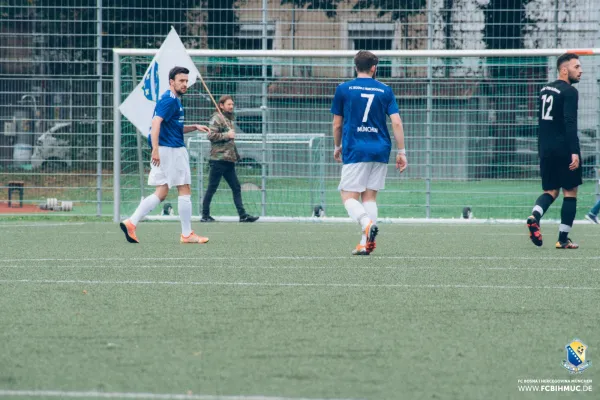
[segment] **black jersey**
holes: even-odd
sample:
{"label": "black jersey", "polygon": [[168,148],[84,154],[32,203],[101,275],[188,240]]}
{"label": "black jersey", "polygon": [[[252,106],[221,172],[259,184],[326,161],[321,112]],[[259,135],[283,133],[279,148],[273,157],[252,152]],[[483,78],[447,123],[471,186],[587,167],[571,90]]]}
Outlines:
{"label": "black jersey", "polygon": [[573,86],[562,80],[558,80],[544,86],[540,91],[539,100],[539,131],[538,144],[540,157],[569,154],[580,154],[580,149],[577,131],[578,99],[578,91]]}

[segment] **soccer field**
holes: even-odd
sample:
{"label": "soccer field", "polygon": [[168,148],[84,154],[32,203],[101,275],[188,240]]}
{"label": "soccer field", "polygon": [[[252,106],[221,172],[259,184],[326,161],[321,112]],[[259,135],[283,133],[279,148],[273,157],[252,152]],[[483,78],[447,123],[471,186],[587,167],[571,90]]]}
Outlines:
{"label": "soccer field", "polygon": [[138,229],[139,245],[128,245],[116,223],[0,222],[0,398],[121,398],[258,400],[339,399],[598,399],[600,366],[594,365],[575,378],[593,380],[593,393],[520,393],[518,380],[537,379],[569,380],[575,377],[560,365],[566,357],[565,345],[577,337],[589,346],[586,358],[596,363],[600,341],[600,228],[590,225],[575,225],[572,236],[582,247],[576,251],[553,249],[558,225],[542,225],[546,246],[537,249],[529,242],[524,225],[381,225],[377,251],[367,258],[349,256],[359,236],[355,224],[281,223],[239,224],[235,223],[193,224],[197,232],[211,237],[208,245],[179,245],[179,223],[142,223]]}

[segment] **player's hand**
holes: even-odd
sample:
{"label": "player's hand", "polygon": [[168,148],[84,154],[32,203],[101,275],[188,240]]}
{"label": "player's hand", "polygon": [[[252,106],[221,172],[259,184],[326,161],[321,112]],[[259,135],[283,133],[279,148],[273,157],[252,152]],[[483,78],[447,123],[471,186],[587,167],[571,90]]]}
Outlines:
{"label": "player's hand", "polygon": [[234,130],[230,130],[228,133],[227,137],[232,140],[235,139],[235,132]]}
{"label": "player's hand", "polygon": [[396,170],[397,168],[401,174],[406,168],[407,166],[407,159],[405,154],[397,154],[396,159]]}
{"label": "player's hand", "polygon": [[580,164],[579,155],[577,154],[572,154],[572,161],[569,166],[569,169],[572,171],[577,170],[575,169],[579,168],[579,162]]}
{"label": "player's hand", "polygon": [[334,149],[334,154],[333,154],[335,162],[340,162],[341,164],[342,160],[341,156],[342,154],[342,149],[341,147]]}
{"label": "player's hand", "polygon": [[160,166],[160,157],[159,152],[157,148],[155,148],[152,150],[151,157],[151,164],[157,167]]}
{"label": "player's hand", "polygon": [[192,126],[198,131],[203,132],[210,133],[210,129],[206,126],[205,125],[201,125],[197,124]]}

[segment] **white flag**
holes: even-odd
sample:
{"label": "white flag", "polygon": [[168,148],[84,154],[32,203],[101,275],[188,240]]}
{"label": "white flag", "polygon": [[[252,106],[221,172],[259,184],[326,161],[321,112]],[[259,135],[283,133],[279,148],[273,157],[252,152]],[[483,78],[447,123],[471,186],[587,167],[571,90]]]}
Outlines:
{"label": "white flag", "polygon": [[176,31],[172,28],[147,70],[142,81],[138,85],[126,99],[119,108],[122,114],[146,137],[149,135],[154,110],[158,99],[165,91],[169,89],[169,72],[173,67],[178,66],[184,67],[190,70],[189,77],[188,88],[192,86],[200,74],[198,70],[187,52]]}

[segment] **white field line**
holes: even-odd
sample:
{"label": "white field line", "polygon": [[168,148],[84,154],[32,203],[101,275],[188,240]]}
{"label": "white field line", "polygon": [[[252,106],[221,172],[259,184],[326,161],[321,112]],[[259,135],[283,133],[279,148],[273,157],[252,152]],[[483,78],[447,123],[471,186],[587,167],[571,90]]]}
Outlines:
{"label": "white field line", "polygon": [[[320,260],[342,260],[359,259],[355,256],[255,256],[233,257],[213,257],[200,254],[196,257],[123,257],[117,258],[113,257],[83,258],[14,258],[0,259],[0,263],[12,262],[50,262],[55,261],[60,262],[71,261],[76,262],[95,261],[99,262],[112,261],[146,261],[150,260],[155,261],[179,261],[192,260],[199,261],[203,260],[207,261],[216,260]],[[367,259],[390,260],[503,260],[507,261],[514,260],[552,261],[591,260],[600,260],[600,256],[578,257],[553,257],[509,256],[376,256],[372,255]]]}
{"label": "white field line", "polygon": [[41,228],[46,227],[69,226],[80,226],[86,224],[84,223],[30,223],[18,224],[10,223],[12,224],[4,223],[0,223],[0,227],[1,229],[8,228],[15,228],[30,227]]}
{"label": "white field line", "polygon": [[22,279],[2,279],[0,284],[13,284],[17,283],[32,284],[77,284],[100,285],[157,285],[180,286],[228,286],[251,287],[329,287],[352,288],[397,288],[440,289],[487,289],[510,290],[566,290],[589,291],[600,291],[600,287],[555,286],[481,285],[439,284],[384,284],[342,283],[313,283],[277,282],[273,283],[265,282],[226,282],[204,281],[140,281],[136,280],[120,281],[84,280],[56,280],[42,279],[38,280]]}
{"label": "white field line", "polygon": [[[308,265],[275,266],[257,265],[191,265],[187,264],[177,265],[162,265],[158,264],[150,265],[79,265],[75,264],[71,265],[46,265],[42,264],[26,265],[6,265],[0,264],[0,269],[41,269],[50,268],[93,269],[109,269],[107,268],[124,269],[214,269],[283,270],[329,270],[333,271],[348,270],[379,270],[384,269],[401,271],[408,270],[448,270],[449,272],[457,270],[479,270],[502,271],[565,271],[580,270],[587,271],[587,267],[579,265],[567,268],[557,267],[498,267],[476,266],[465,266],[457,267],[445,265],[433,266],[413,266],[397,265],[393,266],[383,265],[377,265],[367,266],[361,265],[335,266],[337,267],[318,265],[320,266]],[[591,269],[591,271],[596,271],[599,269]]]}
{"label": "white field line", "polygon": [[[525,225],[525,218],[519,219],[485,219],[441,218],[378,218],[377,224],[410,224],[427,225],[431,224],[452,225],[512,225],[517,224]],[[256,222],[260,223],[309,222],[320,224],[333,224],[347,223],[356,224],[356,222],[349,217],[325,217],[321,218],[313,217],[262,217]],[[152,215],[146,216],[144,220],[153,221],[179,221],[179,216],[163,216]],[[232,222],[239,223],[239,217],[226,216],[215,217],[217,222]],[[559,224],[561,220],[551,219],[544,219],[544,224]],[[573,224],[583,224],[594,225],[590,222],[581,218],[581,220],[575,220]],[[196,222],[200,221],[201,216],[192,216],[192,221]]]}
{"label": "white field line", "polygon": [[39,397],[79,398],[85,398],[134,399],[164,400],[353,400],[351,399],[335,399],[313,398],[302,398],[271,396],[251,395],[224,396],[218,395],[180,394],[165,394],[143,393],[123,392],[125,393],[113,392],[77,391],[39,390],[0,390],[0,397],[12,397],[16,396]]}

